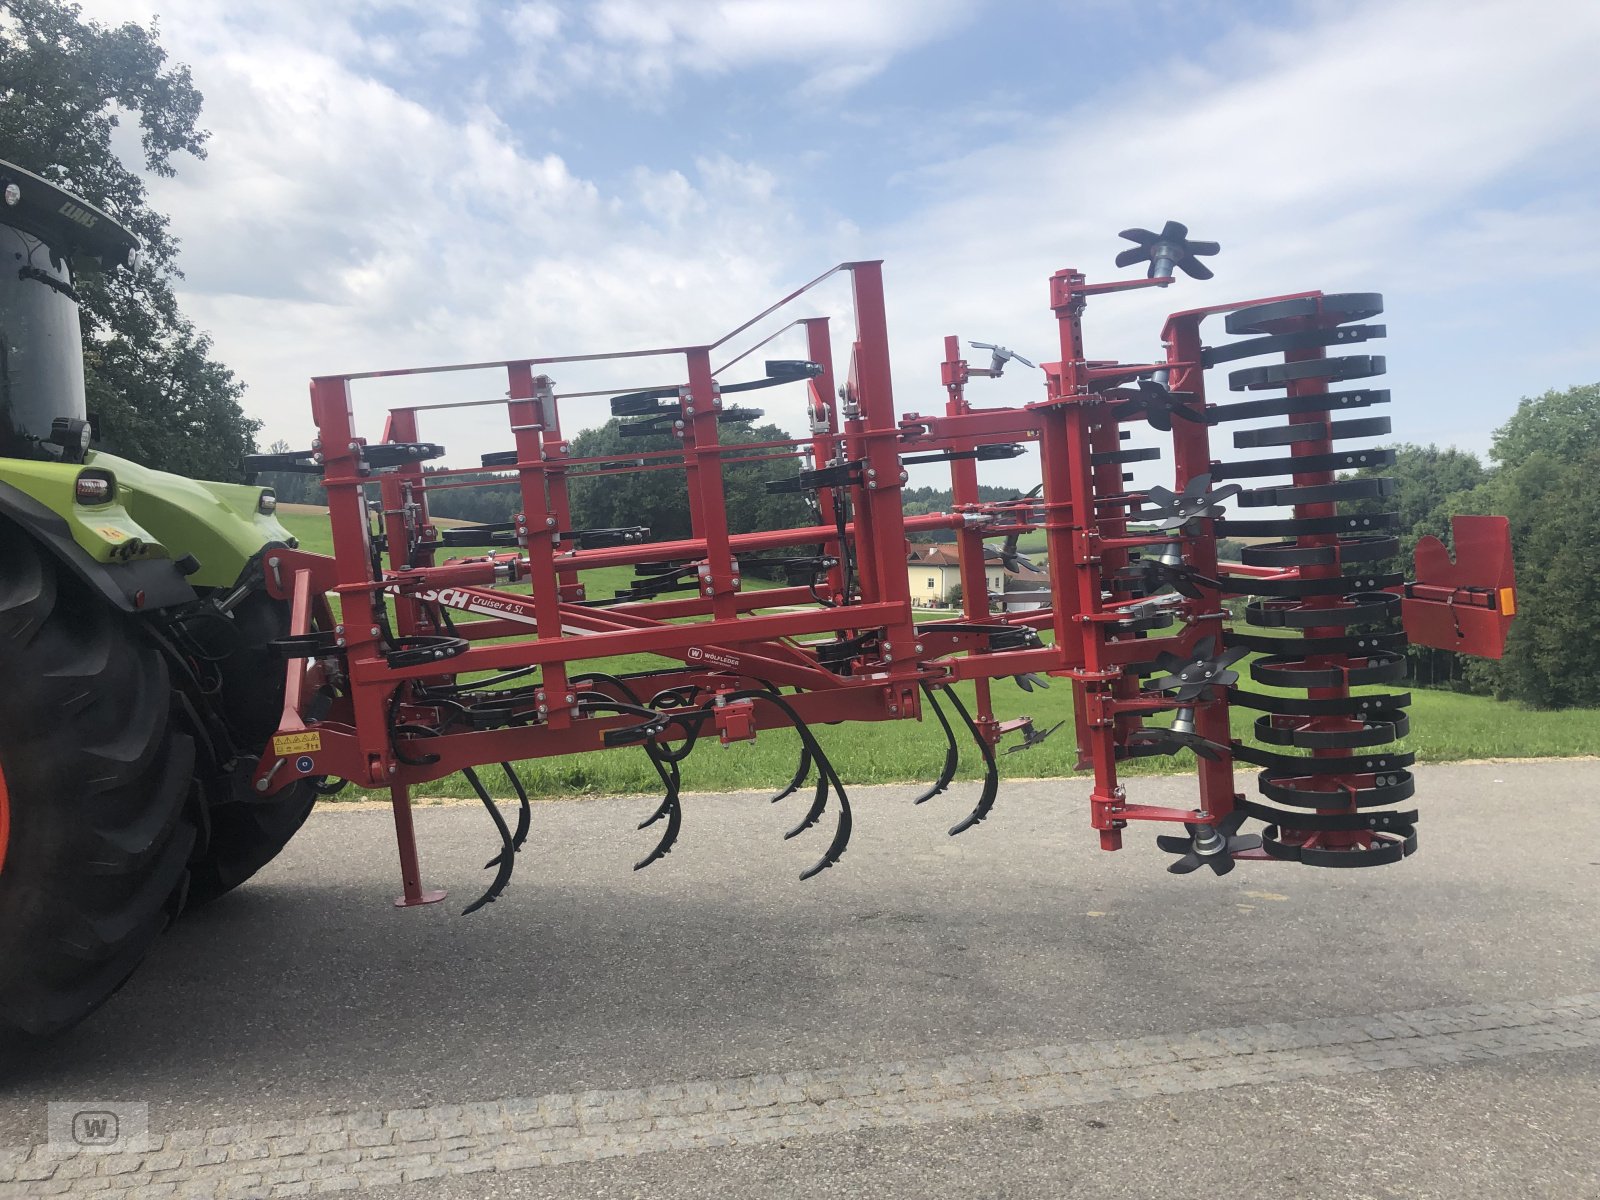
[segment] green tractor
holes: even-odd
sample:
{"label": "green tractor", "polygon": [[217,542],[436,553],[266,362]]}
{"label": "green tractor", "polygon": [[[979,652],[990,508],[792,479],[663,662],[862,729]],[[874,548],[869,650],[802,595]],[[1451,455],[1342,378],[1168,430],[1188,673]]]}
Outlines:
{"label": "green tractor", "polygon": [[266,594],[260,566],[264,549],[295,544],[277,518],[271,489],[198,481],[155,471],[97,448],[85,390],[74,265],[97,259],[103,271],[126,266],[137,252],[136,239],[102,211],[35,175],[0,160],[0,1052],[66,1028],[90,1013],[127,979],[167,924],[186,908],[212,900],[243,882],[273,858],[305,820],[316,798],[316,781],[306,779],[262,802],[248,785],[260,750],[279,721],[283,672],[273,668],[268,643],[288,628],[285,608]]}

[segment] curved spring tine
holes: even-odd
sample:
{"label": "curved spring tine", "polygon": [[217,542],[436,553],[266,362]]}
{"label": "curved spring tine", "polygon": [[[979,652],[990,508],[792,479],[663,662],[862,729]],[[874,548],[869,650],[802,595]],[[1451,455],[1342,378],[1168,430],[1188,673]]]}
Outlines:
{"label": "curved spring tine", "polygon": [[648,743],[643,747],[663,783],[664,795],[654,812],[636,827],[642,830],[662,819],[667,818],[667,826],[653,850],[634,865],[634,871],[641,870],[664,857],[673,847],[681,831],[682,823],[682,809],[680,796],[681,774],[676,760],[665,758],[654,744]]}
{"label": "curved spring tine", "polygon": [[641,870],[664,857],[671,851],[681,831],[682,819],[682,809],[678,794],[678,787],[680,779],[676,764],[672,764],[670,777],[657,761],[658,770],[662,770],[663,778],[667,783],[668,791],[656,813],[638,827],[642,829],[653,823],[664,815],[667,820],[667,826],[657,844],[650,853],[634,865],[634,871]]}
{"label": "curved spring tine", "polygon": [[943,765],[936,780],[928,789],[913,800],[913,805],[919,805],[948,789],[959,764],[959,753],[953,729],[942,708],[938,703],[933,689],[924,683],[921,687],[944,732],[947,744]]}
{"label": "curved spring tine", "polygon": [[800,760],[792,779],[786,787],[771,798],[771,803],[776,803],[795,793],[805,782],[813,766],[810,750],[802,743]]}
{"label": "curved spring tine", "polygon": [[783,835],[785,840],[792,839],[816,825],[824,814],[829,793],[829,774],[820,767],[825,756],[803,720],[776,688],[769,683],[760,691],[752,690],[730,694],[726,699],[732,701],[747,699],[765,699],[784,713],[799,734],[802,744],[802,772],[796,774],[797,783],[792,782],[790,787],[775,797],[774,801],[781,799],[801,785],[813,762],[818,764],[818,779],[812,804],[798,824]]}
{"label": "curved spring tine", "polygon": [[[615,698],[639,708],[646,708],[639,696],[625,680],[604,672],[587,672],[570,677],[569,683],[574,684],[589,682],[599,683],[615,688],[619,695]],[[675,790],[661,759],[655,752],[654,743],[646,742],[641,744],[654,765],[669,796]],[[665,798],[655,812],[636,828],[642,829],[662,818],[670,805]],[[673,770],[676,775],[675,764]]]}
{"label": "curved spring tine", "polygon": [[681,711],[666,715],[666,724],[677,726],[683,730],[684,744],[679,750],[672,750],[660,743],[655,744],[653,752],[666,762],[674,764],[682,763],[696,747],[704,721],[711,717],[708,707],[686,713]]}
{"label": "curved spring tine", "polygon": [[[512,836],[510,846],[513,853],[520,852],[527,840],[531,827],[531,805],[527,791],[508,762],[502,762],[500,765],[519,800],[519,812],[517,828]],[[505,850],[484,864],[485,869],[498,865]]]}
{"label": "curved spring tine", "polygon": [[982,736],[968,711],[950,687],[946,685],[943,690],[979,746],[985,765],[985,779],[978,803],[969,815],[949,830],[950,836],[956,836],[986,819],[992,810],[998,792],[999,778],[997,761],[992,748]]}
{"label": "curved spring tine", "polygon": [[664,790],[664,796],[650,816],[638,824],[636,828],[643,830],[667,815],[670,809],[676,801],[681,779],[677,764],[663,759],[652,753],[648,744],[645,749],[661,780]]}
{"label": "curved spring tine", "polygon": [[812,804],[799,823],[783,835],[784,840],[789,840],[814,827],[820,820],[825,811],[829,792],[829,772],[823,768],[825,757],[814,752],[818,773],[816,788]]}
{"label": "curved spring tine", "polygon": [[490,814],[502,838],[502,851],[496,860],[491,860],[498,868],[495,878],[485,892],[462,912],[463,916],[471,914],[497,900],[509,884],[515,864],[515,850],[513,846],[513,836],[498,808],[474,770],[464,767],[462,772]]}
{"label": "curved spring tine", "polygon": [[816,823],[822,814],[830,784],[838,796],[840,813],[833,839],[819,861],[801,873],[800,880],[807,880],[836,864],[845,852],[853,831],[853,817],[846,790],[833,765],[799,714],[784,698],[771,692],[754,690],[730,694],[726,700],[762,699],[772,704],[785,714],[796,729],[815,762],[819,775],[818,798],[806,822],[785,837],[791,837]]}
{"label": "curved spring tine", "polygon": [[821,859],[811,867],[801,873],[799,878],[803,881],[808,880],[834,865],[840,860],[848,845],[853,831],[853,819],[852,812],[844,786],[831,765],[825,759],[819,759],[819,770],[825,769],[833,778],[833,783],[838,795],[840,812],[834,837]]}
{"label": "curved spring tine", "polygon": [[[802,739],[800,758],[796,770],[787,786],[771,798],[771,803],[777,803],[798,791],[804,784],[812,768],[813,763],[810,750]],[[763,681],[767,691],[772,695],[781,697],[781,692],[777,686],[767,681]]]}
{"label": "curved spring tine", "polygon": [[[662,819],[667,818],[667,826],[657,844],[645,857],[634,864],[634,871],[641,870],[664,857],[671,851],[681,831],[682,813],[680,796],[681,778],[677,759],[665,755],[657,744],[647,741],[642,746],[661,779],[665,793],[654,812],[636,827],[642,830]],[[593,681],[614,687],[628,703],[639,705],[639,697],[623,679],[601,672],[590,672],[572,677],[572,683]]]}

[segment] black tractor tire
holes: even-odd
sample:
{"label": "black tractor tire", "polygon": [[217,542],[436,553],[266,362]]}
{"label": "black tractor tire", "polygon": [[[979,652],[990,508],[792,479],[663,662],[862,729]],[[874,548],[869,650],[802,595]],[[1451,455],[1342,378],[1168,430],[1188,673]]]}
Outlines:
{"label": "black tractor tire", "polygon": [[299,779],[267,800],[254,797],[249,786],[259,756],[278,727],[282,709],[285,663],[271,654],[270,641],[289,632],[288,605],[257,591],[233,609],[230,628],[206,640],[217,649],[221,686],[217,700],[236,746],[244,753],[228,768],[215,771],[207,791],[211,797],[209,838],[191,866],[190,909],[210,902],[243,884],[274,859],[306,822],[318,797],[311,779]]}
{"label": "black tractor tire", "polygon": [[132,619],[117,611],[49,558],[21,528],[0,519],[0,809],[0,1023],[0,1058],[33,1039],[62,1031],[90,1014],[125,982],[184,903],[189,859],[197,836],[191,806],[196,744],[175,715],[166,661]]}

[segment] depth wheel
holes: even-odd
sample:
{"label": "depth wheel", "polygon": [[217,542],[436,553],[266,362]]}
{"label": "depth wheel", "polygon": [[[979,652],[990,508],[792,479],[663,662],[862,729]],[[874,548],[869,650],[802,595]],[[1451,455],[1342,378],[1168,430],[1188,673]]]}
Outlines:
{"label": "depth wheel", "polygon": [[0,876],[0,1054],[86,1018],[126,980],[182,905],[196,832],[187,814],[195,760],[194,741],[172,721],[172,697],[166,663],[136,625],[66,574],[17,527],[0,522]]}
{"label": "depth wheel", "polygon": [[307,821],[318,796],[310,779],[298,780],[269,799],[257,799],[249,786],[260,753],[277,728],[283,701],[284,662],[271,654],[269,642],[289,632],[288,605],[257,591],[233,609],[231,627],[217,665],[221,678],[220,705],[235,744],[248,752],[226,770],[218,768],[211,782],[210,838],[192,865],[189,907],[209,903],[246,882],[273,860]]}

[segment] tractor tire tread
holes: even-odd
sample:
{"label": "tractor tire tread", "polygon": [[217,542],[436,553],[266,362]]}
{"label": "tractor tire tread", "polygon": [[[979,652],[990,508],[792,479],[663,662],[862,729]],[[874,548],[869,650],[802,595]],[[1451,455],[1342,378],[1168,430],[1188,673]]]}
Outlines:
{"label": "tractor tire tread", "polygon": [[9,794],[11,835],[0,870],[0,962],[0,1047],[16,1047],[53,1034],[89,1015],[128,978],[182,905],[197,830],[188,812],[194,793],[195,744],[175,718],[166,662],[137,625],[64,572],[18,527],[0,520],[0,561],[5,567],[0,599],[0,764]]}

